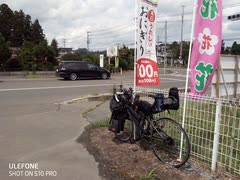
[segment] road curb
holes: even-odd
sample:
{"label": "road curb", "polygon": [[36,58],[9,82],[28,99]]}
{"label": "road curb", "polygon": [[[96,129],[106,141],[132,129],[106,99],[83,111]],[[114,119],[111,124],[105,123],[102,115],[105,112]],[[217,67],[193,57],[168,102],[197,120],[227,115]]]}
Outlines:
{"label": "road curb", "polygon": [[103,93],[105,94],[91,95],[81,96],[81,97],[69,100],[62,103],[63,104],[71,104],[81,102],[97,101],[101,101],[110,100],[112,97],[113,96],[112,93]]}

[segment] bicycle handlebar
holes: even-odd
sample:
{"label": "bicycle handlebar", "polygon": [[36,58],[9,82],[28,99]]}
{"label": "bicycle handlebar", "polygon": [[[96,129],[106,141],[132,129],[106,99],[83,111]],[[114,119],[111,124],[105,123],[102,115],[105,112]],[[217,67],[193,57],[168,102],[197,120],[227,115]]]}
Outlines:
{"label": "bicycle handlebar", "polygon": [[123,92],[115,92],[114,95],[115,100],[118,102],[120,101],[117,96],[119,95],[123,95],[125,93]]}
{"label": "bicycle handlebar", "polygon": [[[164,94],[160,93],[154,94],[149,94],[148,97],[151,97],[155,99],[154,103],[152,104],[148,103],[150,102],[141,101],[140,99],[140,95],[138,94],[136,94],[134,100],[132,99],[133,97],[133,92],[132,88],[126,89],[122,89],[121,87],[120,92],[118,92],[114,91],[114,98],[118,103],[121,102],[123,106],[124,105],[133,105],[137,107],[140,106],[145,109],[149,109],[148,112],[152,111],[150,112],[154,113],[161,112],[165,110],[171,110],[169,109],[176,110],[179,108],[179,104],[178,89],[177,91],[177,95],[175,95],[171,92],[169,90],[169,95],[168,97],[164,97]],[[178,88],[175,88],[175,92],[176,90]]]}

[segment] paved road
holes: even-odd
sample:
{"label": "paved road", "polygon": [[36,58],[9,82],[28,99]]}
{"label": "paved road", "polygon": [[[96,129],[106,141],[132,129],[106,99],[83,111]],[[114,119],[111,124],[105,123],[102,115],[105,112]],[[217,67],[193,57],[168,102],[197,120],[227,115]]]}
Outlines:
{"label": "paved road", "polygon": [[[57,179],[72,179],[79,169],[77,168],[79,163],[84,161],[89,170],[82,168],[86,175],[92,179],[99,179],[92,172],[97,172],[97,167],[93,159],[85,158],[89,156],[83,147],[76,146],[75,140],[82,132],[82,127],[88,125],[84,120],[80,121],[82,112],[86,109],[96,105],[90,102],[80,104],[62,105],[60,109],[58,104],[68,100],[76,98],[83,95],[96,94],[111,92],[114,85],[122,84],[125,86],[133,86],[133,72],[127,72],[122,75],[114,74],[110,80],[90,80],[64,81],[56,78],[46,79],[28,79],[0,77],[0,158],[0,179],[4,179],[13,178],[8,176],[9,171],[8,167],[9,163],[24,162],[42,162],[41,166],[48,170],[54,167],[61,175]],[[171,74],[161,74],[161,84],[160,88],[168,88],[173,86],[184,87],[185,79],[183,72],[175,71]],[[63,166],[70,171],[66,174],[61,174]],[[21,179],[19,176],[17,179]]]}
{"label": "paved road", "polygon": [[[122,84],[125,86],[133,86],[133,75],[132,71],[125,73],[121,76],[118,74],[114,74],[110,80],[88,80],[68,81],[64,81],[60,79],[18,79],[0,78],[0,113],[2,117],[21,116],[24,114],[32,114],[42,112],[44,112],[50,108],[55,108],[55,104],[84,95],[93,94],[98,94],[102,93],[111,92],[115,84],[116,86]],[[183,72],[179,73],[179,70],[173,70],[174,73],[165,75],[161,74],[161,84],[158,88],[169,88],[173,86],[181,87],[185,87],[185,77],[183,74]]]}

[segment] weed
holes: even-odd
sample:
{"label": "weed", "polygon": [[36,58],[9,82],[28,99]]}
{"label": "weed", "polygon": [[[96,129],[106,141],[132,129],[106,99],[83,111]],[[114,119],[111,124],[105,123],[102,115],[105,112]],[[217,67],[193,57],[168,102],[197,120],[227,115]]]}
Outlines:
{"label": "weed", "polygon": [[84,118],[87,118],[89,112],[93,111],[95,108],[89,108],[85,110],[82,114],[83,119]]}
{"label": "weed", "polygon": [[109,125],[109,119],[104,119],[106,120],[100,120],[91,124],[91,126],[90,124],[91,128],[105,127],[108,127]]}
{"label": "weed", "polygon": [[157,175],[156,176],[155,169],[157,168],[152,169],[149,173],[147,171],[146,175],[140,177],[139,179],[142,180],[155,180]]}

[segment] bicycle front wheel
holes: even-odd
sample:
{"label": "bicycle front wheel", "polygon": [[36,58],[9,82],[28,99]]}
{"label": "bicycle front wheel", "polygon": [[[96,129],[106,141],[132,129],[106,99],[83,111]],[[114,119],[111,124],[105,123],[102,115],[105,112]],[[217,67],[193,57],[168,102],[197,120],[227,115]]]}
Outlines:
{"label": "bicycle front wheel", "polygon": [[130,141],[133,136],[133,127],[134,129],[133,125],[133,121],[132,121],[128,119],[126,119],[124,124],[124,128],[123,131],[122,131],[119,133],[115,133],[116,138],[121,141],[123,142],[127,142]]}
{"label": "bicycle front wheel", "polygon": [[151,131],[152,147],[153,151],[157,158],[164,163],[175,167],[178,168],[180,167],[188,161],[190,154],[190,144],[189,139],[185,131],[179,123],[169,118],[161,118],[156,121],[153,122]]}

